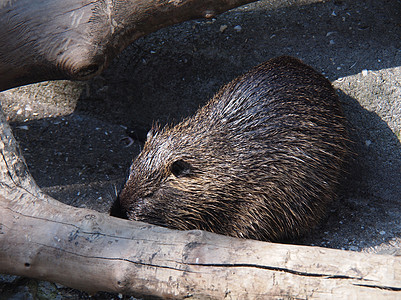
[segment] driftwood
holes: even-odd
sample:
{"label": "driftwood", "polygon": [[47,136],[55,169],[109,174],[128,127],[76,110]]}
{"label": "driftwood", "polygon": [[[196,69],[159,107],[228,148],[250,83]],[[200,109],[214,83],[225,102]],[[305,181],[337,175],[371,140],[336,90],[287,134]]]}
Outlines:
{"label": "driftwood", "polygon": [[[169,1],[155,0],[131,0],[125,1],[100,0],[96,1],[84,0],[46,0],[42,1],[22,0],[0,0],[0,91],[10,88],[30,83],[53,79],[86,79],[100,73],[115,56],[130,43],[138,38],[164,27],[192,19],[205,17],[209,18],[235,7],[255,1],[256,0],[173,0]],[[276,0],[272,2],[287,2],[283,0]]]}
{"label": "driftwood", "polygon": [[165,298],[211,298],[248,299],[273,297],[316,298],[332,298],[401,297],[401,257],[359,253],[314,247],[275,244],[249,240],[242,240],[200,231],[176,231],[141,223],[117,219],[94,211],[67,206],[41,193],[27,170],[5,118],[1,114],[0,119],[0,183],[0,272],[31,277],[58,282],[68,286],[91,292],[106,291],[143,296],[157,296]]}

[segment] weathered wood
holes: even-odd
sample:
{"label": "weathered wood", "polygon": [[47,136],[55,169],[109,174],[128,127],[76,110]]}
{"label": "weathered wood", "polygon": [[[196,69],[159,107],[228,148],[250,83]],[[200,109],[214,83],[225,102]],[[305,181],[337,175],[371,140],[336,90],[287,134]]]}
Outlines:
{"label": "weathered wood", "polygon": [[240,240],[199,231],[179,232],[148,225],[115,219],[92,211],[59,205],[55,206],[48,203],[30,199],[29,195],[23,194],[26,201],[22,206],[21,201],[9,201],[2,196],[0,200],[1,227],[0,244],[0,272],[15,274],[59,282],[72,287],[92,292],[100,290],[166,297],[181,298],[191,295],[195,298],[211,297],[220,298],[227,296],[238,299],[272,296],[307,298],[345,298],[373,296],[401,296],[401,257],[372,255],[320,248],[265,243],[247,240]]}
{"label": "weathered wood", "polygon": [[[179,1],[145,0],[116,1],[106,0],[47,0],[43,1],[21,0],[0,0],[0,91],[17,86],[40,81],[54,79],[86,79],[95,75],[102,71],[112,59],[118,53],[133,41],[140,37],[170,25],[197,18],[209,18],[235,7],[251,2],[256,0],[191,0]],[[274,0],[281,3],[285,0]]]}
{"label": "weathered wood", "polygon": [[28,172],[3,115],[0,118],[0,177],[0,273],[15,274],[58,282],[68,286],[91,292],[102,290],[144,296],[154,296],[174,298],[221,298],[244,299],[288,298],[359,299],[378,297],[401,298],[401,257],[367,254],[314,247],[275,244],[249,240],[242,240],[200,231],[176,231],[141,223],[117,219],[91,210],[74,208],[63,204],[41,193]]}

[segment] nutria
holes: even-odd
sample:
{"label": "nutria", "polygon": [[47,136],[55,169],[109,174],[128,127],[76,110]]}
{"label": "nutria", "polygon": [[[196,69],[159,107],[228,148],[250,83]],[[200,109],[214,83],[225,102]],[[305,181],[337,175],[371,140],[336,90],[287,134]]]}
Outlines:
{"label": "nutria", "polygon": [[344,156],[346,152],[346,135],[345,122],[338,98],[330,82],[323,76],[297,59],[290,57],[279,57],[268,61],[258,66],[224,86],[212,99],[193,116],[184,120],[176,126],[167,126],[162,129],[156,126],[150,131],[142,152],[133,161],[127,182],[110,210],[112,215],[182,230],[199,229],[237,237],[274,241],[292,239],[304,234],[322,218],[327,206],[334,198]]}

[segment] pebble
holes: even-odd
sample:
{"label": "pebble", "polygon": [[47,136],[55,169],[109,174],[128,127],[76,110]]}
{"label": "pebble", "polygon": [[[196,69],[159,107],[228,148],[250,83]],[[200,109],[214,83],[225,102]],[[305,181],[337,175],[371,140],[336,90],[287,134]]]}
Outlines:
{"label": "pebble", "polygon": [[363,71],[362,69],[362,74],[363,76],[367,76],[368,74],[368,70],[364,69]]}
{"label": "pebble", "polygon": [[221,25],[219,30],[222,34],[228,27],[227,25]]}
{"label": "pebble", "polygon": [[237,25],[233,28],[236,32],[240,32],[242,29],[243,28],[239,25]]}

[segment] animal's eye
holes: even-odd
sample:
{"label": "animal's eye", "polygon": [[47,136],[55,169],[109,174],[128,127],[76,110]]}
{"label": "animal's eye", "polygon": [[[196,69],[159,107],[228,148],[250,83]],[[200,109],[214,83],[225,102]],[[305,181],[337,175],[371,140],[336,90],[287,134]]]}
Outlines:
{"label": "animal's eye", "polygon": [[188,163],[182,160],[176,160],[178,161],[173,162],[171,166],[171,171],[174,176],[179,177],[187,176],[191,174],[191,165]]}

